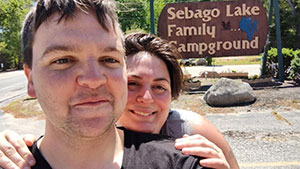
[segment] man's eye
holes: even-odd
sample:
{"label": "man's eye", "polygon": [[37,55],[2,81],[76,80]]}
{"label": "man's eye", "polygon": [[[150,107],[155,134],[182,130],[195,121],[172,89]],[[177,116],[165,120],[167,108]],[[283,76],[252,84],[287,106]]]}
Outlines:
{"label": "man's eye", "polygon": [[128,86],[136,86],[138,84],[135,82],[128,82]]}
{"label": "man's eye", "polygon": [[110,63],[119,63],[119,61],[115,59],[111,58],[105,58],[104,61]]}
{"label": "man's eye", "polygon": [[64,58],[56,60],[52,63],[58,64],[60,64],[69,63],[71,60],[69,58]]}

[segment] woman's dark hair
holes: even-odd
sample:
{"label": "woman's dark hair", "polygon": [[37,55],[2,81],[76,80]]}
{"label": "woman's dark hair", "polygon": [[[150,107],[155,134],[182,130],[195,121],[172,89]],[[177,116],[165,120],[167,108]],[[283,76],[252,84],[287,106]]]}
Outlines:
{"label": "woman's dark hair", "polygon": [[132,33],[134,34],[130,34],[125,37],[125,45],[126,57],[130,57],[140,52],[144,51],[154,55],[164,61],[168,69],[169,74],[171,82],[171,91],[172,99],[177,99],[182,88],[182,83],[183,75],[182,70],[177,60],[177,59],[181,59],[181,55],[180,54],[177,50],[175,46],[171,44],[167,41],[156,36],[151,34],[141,33]]}

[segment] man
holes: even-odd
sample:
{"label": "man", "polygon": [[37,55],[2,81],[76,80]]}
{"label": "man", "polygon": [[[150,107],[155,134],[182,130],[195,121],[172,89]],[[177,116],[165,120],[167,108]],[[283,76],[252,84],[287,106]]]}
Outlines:
{"label": "man", "polygon": [[203,168],[198,165],[198,159],[183,155],[174,149],[174,143],[168,140],[162,140],[162,136],[132,132],[125,129],[116,129],[115,124],[126,105],[127,91],[127,82],[125,58],[121,32],[115,14],[114,2],[110,0],[39,0],[35,9],[28,13],[22,31],[22,42],[24,62],[24,69],[28,82],[28,94],[33,97],[37,97],[46,117],[45,135],[38,140],[31,149],[37,161],[33,168],[41,168],[45,169],[52,168],[69,169],[86,168],[90,169],[103,168],[111,169],[117,168]]}

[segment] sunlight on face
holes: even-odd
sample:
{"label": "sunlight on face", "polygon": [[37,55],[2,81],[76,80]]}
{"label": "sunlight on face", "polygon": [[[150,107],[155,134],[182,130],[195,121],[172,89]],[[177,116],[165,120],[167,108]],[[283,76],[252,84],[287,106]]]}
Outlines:
{"label": "sunlight on face", "polygon": [[167,118],[169,111],[171,100],[171,83],[169,73],[167,67],[163,61],[158,57],[146,52],[140,52],[132,56],[128,57],[127,65],[128,81],[128,99],[126,107],[119,121],[120,125],[132,130],[143,132],[154,133],[159,133],[161,128],[165,122]]}
{"label": "sunlight on face", "polygon": [[[30,89],[29,93],[37,96],[41,106],[46,115],[47,129],[59,130],[70,135],[78,135],[82,137],[88,137],[99,136],[113,126],[124,109],[127,97],[127,83],[126,68],[124,58],[124,52],[121,40],[113,31],[108,32],[101,27],[96,18],[95,14],[91,13],[87,14],[82,12],[77,12],[74,19],[70,19],[57,23],[58,14],[54,14],[48,19],[47,23],[42,23],[35,35],[35,40],[33,46],[33,61],[32,70],[27,69]],[[113,30],[111,21],[108,20],[109,30]]]}

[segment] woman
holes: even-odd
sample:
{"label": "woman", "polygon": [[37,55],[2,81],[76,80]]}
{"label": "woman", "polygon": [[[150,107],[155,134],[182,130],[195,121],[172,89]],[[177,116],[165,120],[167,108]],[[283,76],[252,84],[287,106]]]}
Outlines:
{"label": "woman", "polygon": [[[216,127],[203,117],[195,113],[181,110],[170,110],[170,102],[178,97],[182,86],[182,71],[177,61],[180,56],[175,47],[171,45],[166,41],[149,34],[135,33],[127,36],[125,40],[125,44],[127,60],[128,80],[128,101],[125,109],[117,124],[131,130],[150,133],[159,133],[178,138],[175,143],[175,147],[186,154],[204,157],[206,158],[199,161],[202,166],[214,168],[218,169],[239,168],[236,160],[228,144],[222,135],[216,128]],[[18,135],[9,131],[1,132],[0,141],[0,153],[5,152],[5,156],[0,157],[0,165],[6,168],[10,165],[8,157],[19,166],[27,164],[22,158],[29,162],[33,157],[29,155],[27,148]],[[23,140],[30,146],[35,138],[28,137]],[[16,147],[18,153],[14,153],[15,148],[9,148],[11,145]]]}

